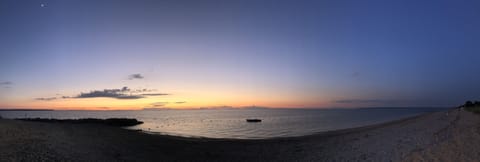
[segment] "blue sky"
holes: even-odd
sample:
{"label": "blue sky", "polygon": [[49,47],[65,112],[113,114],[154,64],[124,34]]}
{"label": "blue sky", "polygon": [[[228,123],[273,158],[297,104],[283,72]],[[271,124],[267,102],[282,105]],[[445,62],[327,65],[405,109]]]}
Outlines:
{"label": "blue sky", "polygon": [[[131,0],[117,1],[106,0],[94,1],[12,1],[0,1],[0,35],[0,80],[2,87],[0,94],[1,107],[54,107],[58,108],[81,107],[105,107],[115,103],[112,107],[133,108],[148,107],[157,102],[186,102],[181,105],[164,105],[170,107],[191,107],[263,105],[273,107],[353,107],[376,106],[455,106],[468,99],[478,99],[480,76],[476,74],[478,67],[480,30],[480,1],[461,1],[387,1],[383,0],[341,1],[224,1],[135,1]],[[80,94],[108,89],[118,89],[126,86],[132,89],[150,89],[170,95],[127,100],[102,96],[91,99],[76,99]],[[127,76],[140,73],[144,78],[131,80]],[[56,98],[47,101],[37,98]],[[68,96],[73,98],[62,98],[58,96]]]}

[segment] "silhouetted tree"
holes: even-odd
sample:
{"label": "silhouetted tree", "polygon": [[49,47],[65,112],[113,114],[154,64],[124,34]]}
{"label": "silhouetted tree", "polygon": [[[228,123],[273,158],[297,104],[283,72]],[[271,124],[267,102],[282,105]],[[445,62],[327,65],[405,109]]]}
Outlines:
{"label": "silhouetted tree", "polygon": [[468,107],[473,107],[474,105],[472,101],[466,101],[465,105],[463,106]]}
{"label": "silhouetted tree", "polygon": [[476,101],[475,100],[474,105],[478,107],[479,105],[480,107],[480,101]]}

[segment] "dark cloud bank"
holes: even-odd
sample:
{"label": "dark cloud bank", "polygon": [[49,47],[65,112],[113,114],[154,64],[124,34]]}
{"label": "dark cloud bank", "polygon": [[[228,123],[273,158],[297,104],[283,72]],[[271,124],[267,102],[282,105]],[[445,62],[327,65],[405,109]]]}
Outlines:
{"label": "dark cloud bank", "polygon": [[139,90],[132,90],[127,87],[124,87],[120,89],[111,89],[97,90],[91,91],[87,93],[83,93],[73,98],[90,98],[103,97],[121,99],[137,99],[144,98],[147,96],[157,96],[168,95],[170,94],[162,93],[140,93],[143,92],[150,92],[154,90],[143,89]]}
{"label": "dark cloud bank", "polygon": [[[144,98],[148,96],[157,96],[170,95],[166,93],[143,93],[146,92],[152,92],[156,90],[144,89],[140,89],[132,90],[127,87],[123,87],[119,89],[113,89],[95,90],[85,93],[80,93],[79,95],[73,96],[64,96],[60,97],[63,99],[70,98],[97,98],[102,97],[106,98],[125,99],[139,99]],[[59,99],[61,98],[54,97],[50,97],[48,98],[36,98],[36,100],[47,101],[56,100],[54,99]]]}
{"label": "dark cloud bank", "polygon": [[87,93],[82,93],[75,97],[72,98],[92,98],[103,97],[121,99],[135,99],[144,98],[144,96],[137,94],[127,93],[131,91],[128,87],[124,87],[120,89],[111,89],[97,90],[91,91]]}

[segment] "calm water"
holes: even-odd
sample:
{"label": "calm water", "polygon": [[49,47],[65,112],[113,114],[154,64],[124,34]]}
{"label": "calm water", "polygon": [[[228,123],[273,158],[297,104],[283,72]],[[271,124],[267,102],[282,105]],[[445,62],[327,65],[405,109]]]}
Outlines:
{"label": "calm water", "polygon": [[[388,121],[421,114],[428,112],[444,110],[445,109],[409,108],[377,108],[373,109],[316,109],[312,110],[302,109],[262,109],[224,110],[162,110],[124,111],[0,111],[0,115],[5,118],[23,118],[27,117],[54,118],[62,119],[89,118],[135,118],[146,123],[133,127],[129,127],[129,129],[141,129],[148,132],[191,137],[230,138],[250,139],[259,138],[286,137],[307,135],[319,132],[356,127]],[[246,123],[245,118],[259,118],[263,121],[259,123]]]}

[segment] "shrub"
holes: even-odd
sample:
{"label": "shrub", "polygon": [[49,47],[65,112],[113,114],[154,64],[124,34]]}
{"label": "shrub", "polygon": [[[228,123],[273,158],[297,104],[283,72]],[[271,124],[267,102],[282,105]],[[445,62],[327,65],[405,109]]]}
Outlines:
{"label": "shrub", "polygon": [[474,101],[476,102],[469,101],[465,101],[467,102],[463,105],[465,109],[465,110],[475,113],[480,113],[480,101]]}
{"label": "shrub", "polygon": [[474,104],[476,106],[480,106],[480,101],[475,101]]}
{"label": "shrub", "polygon": [[480,113],[480,107],[476,106],[477,107],[472,107],[466,108],[466,110],[474,113]]}
{"label": "shrub", "polygon": [[463,105],[466,107],[473,107],[474,105],[472,101],[465,101],[467,102]]}

